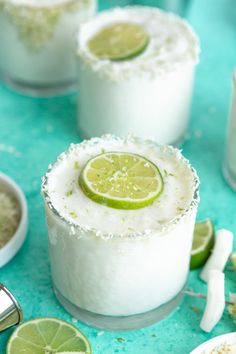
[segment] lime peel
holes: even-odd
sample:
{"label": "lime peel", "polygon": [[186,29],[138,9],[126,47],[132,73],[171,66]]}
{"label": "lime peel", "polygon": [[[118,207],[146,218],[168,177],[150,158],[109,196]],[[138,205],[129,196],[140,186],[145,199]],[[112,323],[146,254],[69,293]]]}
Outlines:
{"label": "lime peel", "polygon": [[74,326],[64,321],[54,318],[38,318],[23,323],[15,329],[8,342],[6,353],[9,354],[18,354],[20,353],[31,354],[33,349],[34,354],[41,354],[45,352],[51,352],[63,354],[69,353],[72,354],[90,354],[92,353],[90,345],[86,337]]}
{"label": "lime peel", "polygon": [[195,224],[194,232],[194,236],[191,254],[190,269],[192,270],[201,267],[207,260],[213,247],[214,243],[214,228],[212,223],[210,219],[206,219],[206,220],[199,222]]}
{"label": "lime peel", "polygon": [[200,272],[200,277],[203,281],[207,282],[209,278],[210,272],[212,270],[214,270],[223,271],[229,258],[231,253],[232,253],[233,243],[233,233],[230,231],[225,229],[221,229],[216,232],[216,239],[214,248],[212,253],[208,259],[201,273]]}
{"label": "lime peel", "polygon": [[89,50],[97,57],[101,59],[109,59],[115,61],[125,60],[130,59],[140,54],[144,51],[148,44],[149,40],[148,35],[145,30],[140,24],[134,23],[118,22],[104,28],[97,33],[89,40],[88,45]]}
{"label": "lime peel", "polygon": [[201,329],[206,332],[210,332],[220,320],[222,316],[225,307],[225,303],[224,282],[225,276],[222,271],[214,270],[210,270],[209,273],[207,287],[208,285],[207,292],[207,301],[205,309],[200,325]]}

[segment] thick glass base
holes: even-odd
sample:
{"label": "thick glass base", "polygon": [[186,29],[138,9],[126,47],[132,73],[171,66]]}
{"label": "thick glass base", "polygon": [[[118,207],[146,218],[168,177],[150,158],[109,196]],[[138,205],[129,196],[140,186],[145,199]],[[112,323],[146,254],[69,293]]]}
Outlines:
{"label": "thick glass base", "polygon": [[230,186],[235,192],[236,190],[236,174],[232,171],[231,170],[226,162],[224,162],[223,167],[223,175],[226,180]]}
{"label": "thick glass base", "polygon": [[80,308],[73,304],[62,295],[54,285],[54,289],[57,299],[66,310],[68,312],[75,318],[91,326],[101,329],[105,330],[118,331],[125,331],[137,329],[146,327],[151,325],[161,320],[171,313],[175,308],[179,306],[183,298],[183,294],[182,291],[170,301],[164,304],[157,308],[147,312],[135,315],[127,316],[107,316],[94,313]]}
{"label": "thick glass base", "polygon": [[75,81],[61,82],[63,83],[53,84],[37,84],[26,82],[20,80],[14,79],[4,74],[2,74],[2,79],[9,88],[21,94],[34,97],[48,97],[66,95],[66,94],[75,93],[77,90],[77,85]]}

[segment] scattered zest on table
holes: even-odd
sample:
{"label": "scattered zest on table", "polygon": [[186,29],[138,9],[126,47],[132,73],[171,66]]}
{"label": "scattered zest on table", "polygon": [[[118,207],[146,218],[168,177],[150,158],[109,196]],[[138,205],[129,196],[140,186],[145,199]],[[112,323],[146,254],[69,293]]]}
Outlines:
{"label": "scattered zest on table", "polygon": [[195,224],[194,233],[194,235],[192,247],[190,265],[190,269],[192,270],[200,267],[203,266],[209,257],[212,249],[214,245],[214,229],[212,221],[210,219],[206,219],[206,220],[199,222]]}
{"label": "scattered zest on table", "polygon": [[228,311],[232,318],[235,323],[236,323],[236,293],[230,293],[230,305],[228,307]]}

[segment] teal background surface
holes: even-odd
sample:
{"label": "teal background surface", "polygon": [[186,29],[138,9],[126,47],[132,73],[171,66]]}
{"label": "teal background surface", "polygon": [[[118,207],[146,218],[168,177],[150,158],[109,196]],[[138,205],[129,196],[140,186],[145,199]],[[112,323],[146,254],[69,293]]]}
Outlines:
{"label": "teal background surface", "polygon": [[[26,320],[43,316],[54,316],[72,322],[72,318],[60,307],[52,291],[48,258],[47,237],[42,200],[40,196],[41,177],[45,172],[49,163],[72,142],[80,142],[76,126],[76,95],[44,99],[29,98],[15,93],[0,82],[0,169],[11,176],[19,183],[26,195],[29,207],[30,224],[27,240],[17,256],[7,265],[0,270],[0,281],[10,288],[22,305]],[[196,0],[191,3],[188,19],[200,37],[202,50],[201,59],[197,71],[191,119],[186,140],[182,146],[183,152],[197,170],[201,180],[201,202],[197,219],[212,218],[217,229],[224,227],[236,232],[236,193],[232,192],[222,177],[221,168],[224,155],[226,127],[230,99],[232,70],[236,64],[236,0]],[[201,331],[199,325],[204,307],[204,300],[185,297],[181,306],[170,316],[161,322],[145,329],[129,332],[103,332],[80,323],[75,323],[89,338],[94,354],[111,354],[115,353],[138,354],[165,354],[169,353],[186,354],[199,344],[214,336],[236,330],[236,325],[231,319],[226,310],[220,322],[209,335]],[[206,293],[206,287],[198,278],[198,270],[190,273],[188,288],[202,293]],[[226,296],[230,292],[236,292],[236,272],[226,270]],[[12,330],[0,334],[0,354],[4,354],[6,342]]]}

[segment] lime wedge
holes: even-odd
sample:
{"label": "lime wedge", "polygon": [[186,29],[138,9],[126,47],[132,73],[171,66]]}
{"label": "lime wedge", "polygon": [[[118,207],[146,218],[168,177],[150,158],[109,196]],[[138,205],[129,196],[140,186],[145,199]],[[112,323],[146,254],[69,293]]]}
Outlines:
{"label": "lime wedge", "polygon": [[79,183],[83,191],[89,198],[98,203],[107,205],[113,208],[122,209],[137,209],[148,205],[152,202],[159,196],[163,189],[163,180],[158,168],[153,163],[142,156],[131,153],[121,152],[108,152],[96,156],[89,160],[81,172],[79,179]]}
{"label": "lime wedge", "polygon": [[104,28],[96,34],[89,40],[88,45],[89,50],[97,57],[102,59],[119,60],[123,60],[130,59],[140,54],[144,51],[148,44],[149,40],[148,35],[143,27],[137,24],[133,23],[125,23],[116,23]]}
{"label": "lime wedge", "polygon": [[92,352],[88,341],[84,335],[76,328],[68,323],[55,318],[40,318],[23,323],[15,330],[8,341],[6,354],[58,354],[56,353],[64,354],[68,353],[73,354],[91,354]]}
{"label": "lime wedge", "polygon": [[205,263],[209,256],[214,245],[214,230],[213,225],[210,219],[206,220],[198,223],[196,223],[194,231],[194,236],[191,254],[190,269],[195,269],[200,267]]}

